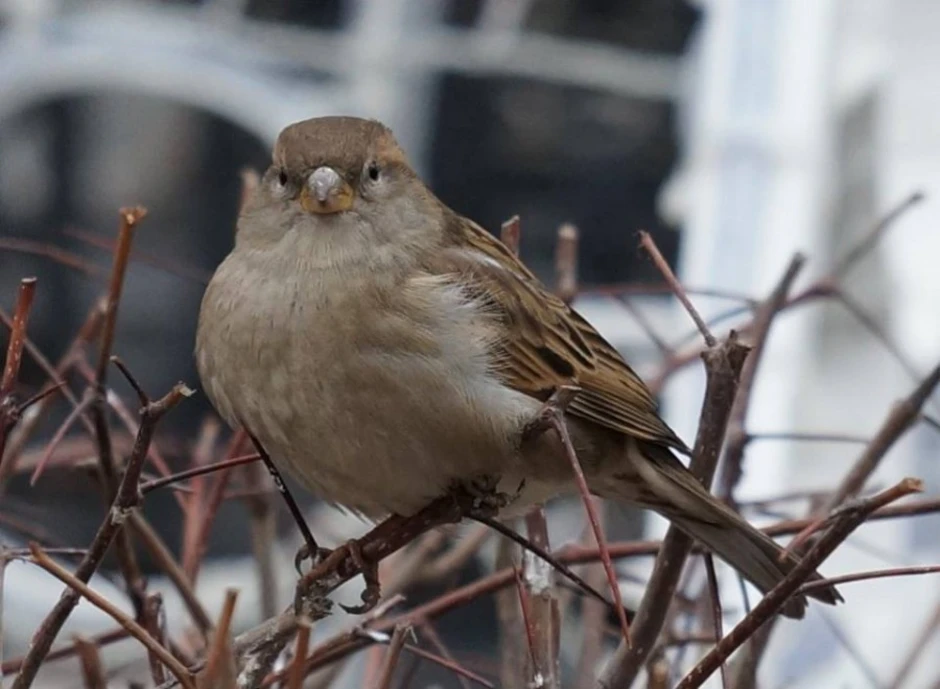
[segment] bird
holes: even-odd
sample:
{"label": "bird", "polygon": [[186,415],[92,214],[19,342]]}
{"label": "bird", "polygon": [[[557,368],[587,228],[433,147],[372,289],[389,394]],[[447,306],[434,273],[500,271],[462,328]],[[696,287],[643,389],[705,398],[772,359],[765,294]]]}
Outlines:
{"label": "bird", "polygon": [[[370,519],[413,514],[455,486],[490,481],[514,499],[498,515],[509,519],[553,498],[577,492],[576,476],[557,433],[525,434],[556,390],[575,388],[563,417],[590,490],[597,496],[653,510],[724,560],[765,594],[794,568],[799,560],[709,492],[676,456],[690,450],[661,417],[651,391],[616,349],[576,311],[546,288],[502,242],[471,220],[450,209],[421,181],[389,128],[374,119],[326,115],[284,127],[274,145],[271,163],[240,209],[233,249],[215,270],[201,301],[194,355],[204,391],[227,424],[243,427],[262,445],[273,463],[314,495]],[[807,595],[830,605],[842,600],[835,587],[814,587]],[[792,618],[804,616],[806,596],[792,598],[782,612]]]}

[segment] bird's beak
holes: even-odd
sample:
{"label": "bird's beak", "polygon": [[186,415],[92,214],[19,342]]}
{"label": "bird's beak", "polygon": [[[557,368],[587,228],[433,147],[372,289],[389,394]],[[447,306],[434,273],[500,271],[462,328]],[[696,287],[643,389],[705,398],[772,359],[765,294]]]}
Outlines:
{"label": "bird's beak", "polygon": [[347,210],[352,206],[354,195],[352,187],[331,167],[323,166],[314,170],[308,177],[300,193],[300,203],[307,212],[319,214],[332,214]]}

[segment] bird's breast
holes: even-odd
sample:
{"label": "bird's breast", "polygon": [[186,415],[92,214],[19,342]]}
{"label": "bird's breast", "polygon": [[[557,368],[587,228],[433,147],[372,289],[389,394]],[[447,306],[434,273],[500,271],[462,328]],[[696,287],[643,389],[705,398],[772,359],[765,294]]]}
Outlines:
{"label": "bird's breast", "polygon": [[441,278],[416,274],[374,276],[353,272],[321,271],[264,281],[248,267],[223,264],[206,293],[197,342],[197,359],[206,392],[230,423],[243,424],[261,440],[272,456],[312,490],[327,498],[367,513],[414,511],[441,493],[452,480],[502,470],[513,460],[516,433],[536,405],[531,399],[502,385],[494,372],[491,354],[493,335],[484,314],[460,287]]}

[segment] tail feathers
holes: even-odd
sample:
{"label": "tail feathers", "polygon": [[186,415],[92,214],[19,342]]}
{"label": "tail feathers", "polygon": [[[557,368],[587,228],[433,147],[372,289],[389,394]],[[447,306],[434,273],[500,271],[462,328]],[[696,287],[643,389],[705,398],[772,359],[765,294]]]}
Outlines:
{"label": "tail feathers", "polygon": [[[707,548],[738,571],[765,594],[776,585],[800,562],[796,556],[784,550],[766,535],[752,527],[738,516],[736,523],[728,520],[724,523],[708,522],[666,513],[667,517],[680,529],[703,544]],[[789,599],[782,610],[784,615],[798,619],[803,617],[807,604],[805,595]],[[834,586],[812,590],[808,595],[827,604],[834,604],[842,600]],[[808,580],[821,580],[822,576],[815,572]]]}
{"label": "tail feathers", "polygon": [[[644,446],[632,465],[638,475],[633,477],[633,485],[625,486],[622,494],[659,513],[738,571],[765,594],[775,586],[799,563],[799,558],[783,549],[769,537],[751,525],[738,514],[708,492],[668,449],[656,446]],[[808,596],[828,604],[834,604],[843,600],[837,590],[833,586],[813,589]],[[805,596],[791,598],[782,611],[787,617],[802,618],[807,604]],[[815,572],[807,581],[823,580],[822,576]],[[642,488],[635,485],[638,478]]]}

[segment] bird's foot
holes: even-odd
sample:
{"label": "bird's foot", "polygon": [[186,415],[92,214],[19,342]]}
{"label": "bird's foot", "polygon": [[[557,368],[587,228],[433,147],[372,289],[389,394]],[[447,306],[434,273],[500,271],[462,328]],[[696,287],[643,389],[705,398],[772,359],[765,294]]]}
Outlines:
{"label": "bird's foot", "polygon": [[365,558],[358,540],[349,540],[343,547],[347,549],[350,557],[359,569],[365,581],[365,587],[360,596],[363,604],[355,606],[348,606],[340,604],[341,608],[349,614],[361,615],[370,612],[377,604],[381,597],[381,591],[378,573],[378,563]]}
{"label": "bird's foot", "polygon": [[298,550],[294,558],[294,563],[295,569],[299,576],[304,576],[303,565],[305,561],[310,560],[310,568],[312,569],[325,560],[333,551],[327,548],[316,546],[315,552],[311,553],[310,544],[304,543]]}
{"label": "bird's foot", "polygon": [[496,490],[501,478],[493,476],[484,476],[459,483],[457,491],[462,491],[471,498],[470,513],[466,516],[475,517],[494,517],[502,510],[514,502],[518,497],[524,485],[524,480],[512,494]]}

